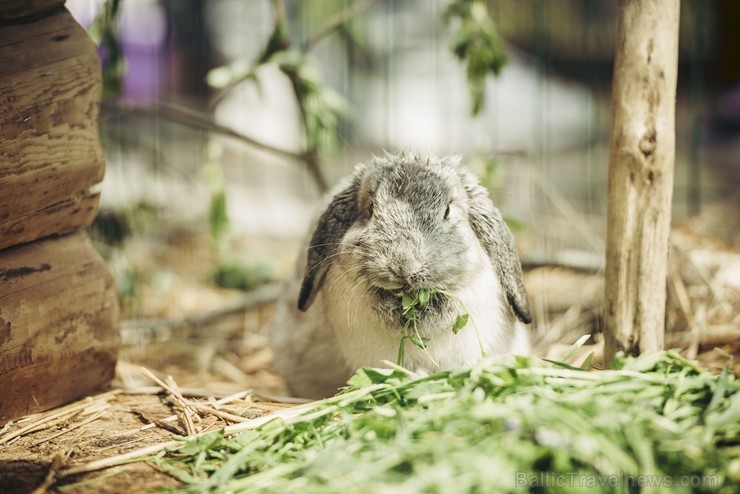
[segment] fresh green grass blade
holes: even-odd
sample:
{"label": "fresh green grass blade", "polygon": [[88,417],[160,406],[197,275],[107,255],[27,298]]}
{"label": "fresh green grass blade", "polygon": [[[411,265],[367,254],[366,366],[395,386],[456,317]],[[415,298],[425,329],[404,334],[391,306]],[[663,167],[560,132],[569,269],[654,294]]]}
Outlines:
{"label": "fresh green grass blade", "polygon": [[[401,367],[359,370],[342,393],[306,409],[303,415],[267,422],[258,429],[232,438],[217,435],[185,442],[156,463],[183,482],[182,492],[282,493],[287,492],[315,493],[520,492],[734,492],[740,477],[740,384],[730,372],[714,377],[672,351],[635,358],[618,357],[616,369],[591,373],[558,361],[556,366],[536,358],[508,356],[488,359],[472,367],[442,371],[418,378]],[[651,489],[638,483],[652,481]],[[682,478],[691,484],[678,485]]]}
{"label": "fresh green grass blade", "polygon": [[561,355],[559,361],[563,363],[567,362],[574,353],[584,345],[591,335],[582,335],[566,352]]}

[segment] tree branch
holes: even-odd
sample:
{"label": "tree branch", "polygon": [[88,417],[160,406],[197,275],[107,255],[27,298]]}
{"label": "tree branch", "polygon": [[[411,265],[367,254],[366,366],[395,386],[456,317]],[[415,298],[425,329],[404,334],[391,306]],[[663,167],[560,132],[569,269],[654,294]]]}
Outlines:
{"label": "tree branch", "polygon": [[251,147],[297,161],[308,162],[308,157],[306,153],[298,153],[275,147],[238,132],[231,128],[214,122],[209,116],[200,112],[187,108],[175,105],[160,103],[152,106],[138,105],[126,103],[117,103],[113,105],[107,105],[106,109],[114,112],[106,111],[108,118],[113,116],[132,115],[157,116],[165,118],[191,127],[198,128],[226,136],[247,144]]}
{"label": "tree branch", "polygon": [[324,38],[338,29],[354,17],[368,9],[377,1],[375,0],[361,0],[353,4],[351,8],[342,11],[330,19],[326,24],[303,43],[301,49],[305,54],[309,51]]}

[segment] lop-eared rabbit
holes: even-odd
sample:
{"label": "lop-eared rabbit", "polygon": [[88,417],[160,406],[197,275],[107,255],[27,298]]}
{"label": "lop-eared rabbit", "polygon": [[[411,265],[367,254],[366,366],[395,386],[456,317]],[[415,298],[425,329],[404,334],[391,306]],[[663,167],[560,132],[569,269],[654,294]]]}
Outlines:
{"label": "lop-eared rabbit", "polygon": [[[406,153],[398,155],[387,154],[357,166],[352,174],[331,193],[314,225],[296,272],[276,310],[272,325],[272,341],[276,369],[285,379],[291,394],[315,399],[335,394],[357,368],[364,366],[383,366],[383,361],[395,362],[401,344],[405,345],[404,366],[422,375],[474,363],[486,355],[530,352],[527,325],[531,319],[513,237],[487,191],[457,157],[426,157]],[[401,338],[411,330],[402,303],[402,295],[423,293],[430,294],[428,302],[414,311],[413,335],[425,342],[425,349]],[[457,334],[452,330],[462,312],[469,314],[469,322]]]}

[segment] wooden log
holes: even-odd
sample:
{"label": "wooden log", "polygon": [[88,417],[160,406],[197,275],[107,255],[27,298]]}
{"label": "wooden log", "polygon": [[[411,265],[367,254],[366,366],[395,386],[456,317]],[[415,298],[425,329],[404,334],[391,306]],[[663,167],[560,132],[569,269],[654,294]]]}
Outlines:
{"label": "wooden log", "polygon": [[609,183],[605,283],[605,359],[608,366],[617,351],[633,354],[662,350],[664,343],[666,286],[675,146],[675,108],[678,50],[679,0],[620,0],[615,61],[612,90],[612,128],[609,159]]}
{"label": "wooden log", "polygon": [[[99,195],[93,188],[103,179],[104,159],[98,136],[98,114],[103,85],[95,46],[59,0],[0,1],[0,193],[0,425],[25,414],[41,411],[77,398],[108,382],[113,377],[119,343],[117,302],[113,278],[81,227],[90,224],[98,210]],[[52,235],[74,231],[66,236]]]}
{"label": "wooden log", "polygon": [[113,377],[119,343],[118,322],[118,309],[113,279],[106,265],[92,246],[86,234],[80,230],[73,234],[41,240],[0,251],[0,424],[18,416],[47,409],[78,397],[109,381]]}
{"label": "wooden log", "polygon": [[50,234],[65,232],[90,224],[98,210],[98,195],[90,189],[102,180],[104,171],[104,156],[99,141],[97,120],[102,89],[101,71],[96,49],[85,32],[65,9],[57,9],[30,22],[2,23],[0,27],[0,98],[3,107],[0,115],[0,249],[44,237]]}

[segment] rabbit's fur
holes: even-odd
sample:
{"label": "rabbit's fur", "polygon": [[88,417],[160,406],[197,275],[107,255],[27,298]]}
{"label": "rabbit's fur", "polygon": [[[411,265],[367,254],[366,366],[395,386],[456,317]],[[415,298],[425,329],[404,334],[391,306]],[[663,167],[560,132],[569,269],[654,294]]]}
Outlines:
{"label": "rabbit's fur", "polygon": [[337,188],[317,222],[295,278],[277,308],[273,324],[272,342],[276,369],[283,375],[292,394],[314,398],[332,395],[360,366],[382,366],[382,360],[395,361],[405,328],[399,292],[417,292],[421,289],[444,290],[455,297],[437,296],[423,309],[417,311],[418,333],[428,339],[427,350],[439,367],[419,348],[405,341],[405,367],[422,374],[476,362],[483,357],[471,320],[457,335],[451,330],[458,315],[467,311],[475,323],[487,355],[529,352],[527,329],[520,323],[529,323],[531,319],[513,238],[500,213],[474,175],[454,157],[442,158],[387,154],[364,165],[358,165],[351,176]]}

